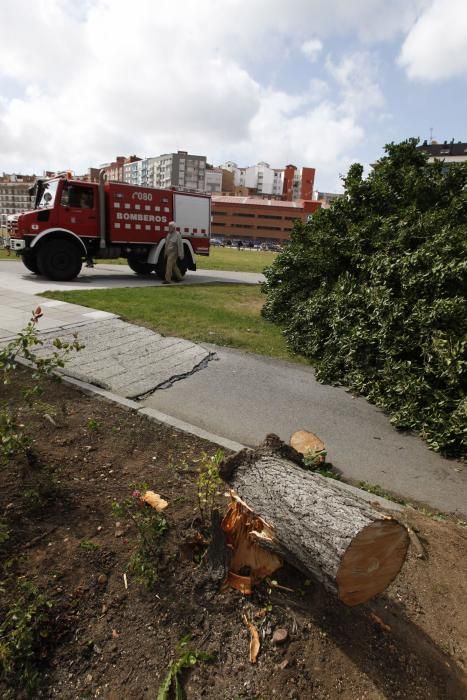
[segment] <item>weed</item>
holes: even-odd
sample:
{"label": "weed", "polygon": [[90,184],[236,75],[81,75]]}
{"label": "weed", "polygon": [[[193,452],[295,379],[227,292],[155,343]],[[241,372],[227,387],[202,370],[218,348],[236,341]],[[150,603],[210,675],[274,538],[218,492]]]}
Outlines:
{"label": "weed", "polygon": [[[30,401],[40,396],[43,390],[42,383],[47,378],[57,378],[54,373],[57,368],[63,368],[68,355],[73,351],[80,351],[84,346],[80,345],[75,334],[73,342],[66,343],[57,338],[53,342],[54,350],[50,356],[40,357],[37,353],[37,348],[43,346],[43,341],[38,337],[37,324],[43,314],[41,308],[37,307],[32,313],[32,317],[24,329],[12,340],[0,349],[0,372],[3,376],[3,384],[8,384],[10,380],[10,374],[17,369],[18,359],[20,355],[32,365],[31,385],[22,391],[25,401]],[[23,431],[24,426],[20,424],[17,417],[5,406],[0,412],[0,464],[4,464],[16,454],[25,454],[31,465],[37,461],[30,448],[31,440]]]}
{"label": "weed", "polygon": [[24,491],[22,495],[23,506],[26,511],[31,513],[35,513],[41,510],[45,505],[45,500],[38,489],[32,488]]}
{"label": "weed", "polygon": [[200,661],[208,661],[213,658],[212,654],[205,652],[194,650],[189,646],[190,638],[189,635],[182,638],[177,645],[178,658],[171,663],[169,670],[165,678],[158,691],[157,700],[169,700],[171,687],[174,687],[176,700],[182,700],[184,695],[181,683],[181,676],[184,669],[188,669],[194,666]]}
{"label": "weed", "polygon": [[57,415],[57,411],[56,407],[49,403],[40,399],[37,400],[32,403],[32,410],[37,414],[47,414],[53,418]]}
{"label": "weed", "polygon": [[303,461],[306,468],[314,471],[319,468],[325,466],[325,460],[327,453],[325,449],[319,450],[309,450],[303,457]]}
{"label": "weed", "polygon": [[378,485],[374,484],[364,481],[359,481],[357,484],[359,488],[377,496],[378,496],[402,505],[406,505],[407,503],[405,500],[395,496]]}
{"label": "weed", "polygon": [[37,696],[37,689],[40,683],[40,665],[46,656],[45,641],[49,635],[50,621],[49,612],[53,605],[32,583],[26,580],[21,580],[19,584],[20,594],[17,600],[13,602],[6,611],[0,624],[0,677],[7,685],[32,697]]}
{"label": "weed", "polygon": [[99,545],[96,543],[90,540],[85,539],[80,542],[80,548],[86,551],[95,551],[99,549]]}
{"label": "weed", "polygon": [[56,500],[62,493],[62,485],[50,471],[46,471],[38,482],[34,488],[24,490],[22,496],[23,506],[26,511],[32,514],[36,514]]}
{"label": "weed", "polygon": [[0,520],[0,545],[1,545],[8,541],[10,535],[10,531],[7,524],[4,520]]}
{"label": "weed", "polygon": [[212,458],[205,454],[201,460],[201,464],[198,470],[199,473],[197,481],[197,496],[199,512],[204,526],[210,523],[212,518],[212,513],[215,507],[215,500],[222,482],[219,472],[219,466],[224,456],[223,450],[218,450]]}
{"label": "weed", "polygon": [[114,517],[131,520],[137,529],[138,545],[129,562],[128,569],[138,581],[144,584],[149,591],[153,588],[158,578],[158,563],[161,552],[161,541],[168,528],[168,523],[164,516],[142,500],[142,496],[147,489],[148,485],[144,484],[133,490],[131,497],[121,502],[113,501],[112,510]]}
{"label": "weed", "polygon": [[4,407],[0,412],[0,464],[6,464],[15,454],[24,454],[29,450],[31,443],[30,438],[21,430],[25,426],[20,424],[15,416],[8,407]]}
{"label": "weed", "polygon": [[101,426],[100,422],[97,420],[91,417],[89,417],[87,421],[87,428],[90,432],[94,432],[98,431]]}

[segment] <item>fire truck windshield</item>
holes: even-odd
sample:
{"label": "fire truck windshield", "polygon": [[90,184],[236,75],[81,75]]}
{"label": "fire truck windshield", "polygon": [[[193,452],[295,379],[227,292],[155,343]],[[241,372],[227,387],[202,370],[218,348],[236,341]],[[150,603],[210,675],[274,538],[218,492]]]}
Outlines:
{"label": "fire truck windshield", "polygon": [[38,208],[47,207],[49,208],[54,206],[55,199],[58,186],[60,180],[53,180],[42,183],[42,187],[43,187],[41,196],[37,206]]}

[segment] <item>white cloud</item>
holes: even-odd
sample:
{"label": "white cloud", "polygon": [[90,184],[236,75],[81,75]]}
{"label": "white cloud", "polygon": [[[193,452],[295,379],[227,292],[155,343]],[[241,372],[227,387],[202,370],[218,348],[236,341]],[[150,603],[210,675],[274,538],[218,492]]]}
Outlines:
{"label": "white cloud", "polygon": [[327,61],[327,74],[317,73],[311,62],[307,82],[297,93],[273,87],[266,69],[280,63],[287,49],[302,50],[310,59],[318,54],[326,37],[352,32],[366,41],[385,39],[408,29],[426,0],[359,0],[358,13],[348,0],[335,0],[331,11],[328,0],[256,0],[248,6],[241,0],[224,0],[216,5],[210,0],[133,0],[130,12],[127,0],[43,0],[39,3],[16,0],[13,8],[11,3],[0,3],[0,25],[2,29],[2,50],[0,58],[0,82],[15,89],[0,96],[0,169],[22,171],[71,168],[79,172],[122,154],[154,155],[179,148],[205,154],[214,164],[230,158],[246,165],[265,159],[278,167],[288,162],[318,167],[318,178],[336,179],[351,161],[356,147],[364,140],[364,110],[382,108],[383,98],[374,73],[374,56],[364,51]]}
{"label": "white cloud", "polygon": [[400,64],[405,67],[410,78],[431,81],[449,78],[467,73],[467,4],[465,0],[434,0],[430,7],[423,13],[410,31],[402,47],[399,59]]}
{"label": "white cloud", "polygon": [[328,72],[336,82],[340,88],[342,95],[341,109],[347,113],[356,116],[368,111],[380,109],[384,106],[384,97],[377,80],[377,62],[374,56],[367,52],[354,52],[345,56],[340,61],[335,62],[329,57],[326,62],[326,67]]}
{"label": "white cloud", "polygon": [[322,42],[318,39],[310,39],[301,44],[301,50],[308,59],[312,62],[316,60],[323,47]]}

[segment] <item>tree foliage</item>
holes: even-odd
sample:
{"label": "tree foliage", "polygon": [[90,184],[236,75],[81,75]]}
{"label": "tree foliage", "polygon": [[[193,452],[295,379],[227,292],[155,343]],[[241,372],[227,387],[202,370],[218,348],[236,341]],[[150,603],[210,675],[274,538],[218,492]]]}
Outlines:
{"label": "tree foliage", "polygon": [[283,326],[289,347],[313,360],[319,381],[346,385],[385,409],[396,427],[416,431],[435,449],[450,455],[466,455],[467,435],[466,371],[467,367],[467,162],[446,166],[442,162],[428,163],[427,156],[417,149],[417,140],[411,139],[402,143],[386,145],[386,154],[365,180],[362,165],[354,164],[344,179],[345,195],[333,203],[330,209],[319,211],[308,224],[296,224],[290,244],[266,271],[264,316]]}

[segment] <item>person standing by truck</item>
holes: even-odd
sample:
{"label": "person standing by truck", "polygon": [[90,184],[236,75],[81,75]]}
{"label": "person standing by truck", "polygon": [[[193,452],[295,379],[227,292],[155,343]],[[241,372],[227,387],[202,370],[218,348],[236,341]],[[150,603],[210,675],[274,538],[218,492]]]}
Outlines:
{"label": "person standing by truck", "polygon": [[177,231],[175,222],[171,221],[169,224],[169,231],[166,237],[165,251],[166,253],[166,267],[164,284],[170,284],[174,275],[177,282],[182,282],[182,276],[177,265],[177,258],[183,259],[184,255],[184,251],[182,239],[180,233]]}

